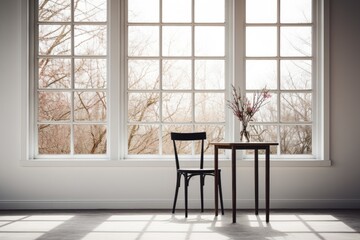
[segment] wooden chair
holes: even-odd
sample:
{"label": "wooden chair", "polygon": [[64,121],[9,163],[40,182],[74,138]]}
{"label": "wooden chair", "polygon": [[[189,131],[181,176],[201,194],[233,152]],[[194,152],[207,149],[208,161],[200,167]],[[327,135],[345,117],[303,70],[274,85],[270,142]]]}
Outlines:
{"label": "wooden chair", "polygon": [[[205,211],[204,210],[203,191],[206,176],[215,176],[215,169],[203,168],[204,164],[204,141],[206,138],[206,132],[183,133],[179,133],[171,132],[171,139],[173,142],[174,151],[176,164],[177,176],[175,194],[172,213],[175,213],[176,203],[177,201],[178,191],[180,187],[181,177],[182,175],[184,178],[185,204],[185,217],[189,216],[188,215],[188,187],[190,179],[195,176],[200,176],[200,183],[201,205],[201,212]],[[200,164],[199,168],[180,168],[178,152],[176,142],[178,141],[197,141],[201,142]],[[221,179],[221,171],[219,168],[218,173],[219,179],[219,183],[218,187],[220,199],[222,213],[224,216],[224,211],[222,194]]]}

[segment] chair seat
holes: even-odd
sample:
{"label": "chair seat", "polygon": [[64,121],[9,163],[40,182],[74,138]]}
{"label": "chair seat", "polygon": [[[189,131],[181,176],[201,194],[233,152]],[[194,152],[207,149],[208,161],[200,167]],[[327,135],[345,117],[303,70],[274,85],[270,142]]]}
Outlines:
{"label": "chair seat", "polygon": [[[182,168],[178,169],[178,172],[183,173],[196,173],[211,174],[215,173],[215,169],[211,168],[202,168],[204,169],[196,168]],[[219,170],[220,172],[220,169]]]}

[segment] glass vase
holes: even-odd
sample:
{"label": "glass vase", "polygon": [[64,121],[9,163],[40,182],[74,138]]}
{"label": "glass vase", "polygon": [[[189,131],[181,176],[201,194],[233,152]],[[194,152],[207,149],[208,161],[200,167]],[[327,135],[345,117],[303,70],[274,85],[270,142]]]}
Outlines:
{"label": "glass vase", "polygon": [[250,133],[248,128],[248,124],[246,122],[242,122],[242,130],[240,132],[240,141],[243,142],[250,142]]}

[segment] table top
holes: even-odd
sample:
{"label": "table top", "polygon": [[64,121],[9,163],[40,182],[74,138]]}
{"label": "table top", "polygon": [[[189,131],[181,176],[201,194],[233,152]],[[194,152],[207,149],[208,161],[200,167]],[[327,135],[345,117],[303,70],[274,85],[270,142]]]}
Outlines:
{"label": "table top", "polygon": [[210,145],[212,145],[220,147],[262,147],[275,146],[280,144],[276,142],[275,142],[210,142]]}

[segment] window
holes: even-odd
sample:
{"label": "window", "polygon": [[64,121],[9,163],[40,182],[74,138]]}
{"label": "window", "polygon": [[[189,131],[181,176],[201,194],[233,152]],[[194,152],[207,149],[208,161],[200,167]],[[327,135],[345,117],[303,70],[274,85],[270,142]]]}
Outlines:
{"label": "window", "polygon": [[316,120],[313,115],[314,101],[314,94],[316,90],[316,71],[314,59],[316,52],[313,33],[314,31],[313,0],[246,0],[246,8],[245,73],[245,81],[246,95],[251,99],[253,92],[258,91],[265,87],[271,91],[272,96],[267,105],[256,114],[251,126],[252,138],[256,141],[275,141],[280,143],[279,147],[274,147],[270,152],[275,155],[294,155],[309,156],[313,154],[314,125]]}
{"label": "window", "polygon": [[36,120],[35,140],[35,155],[61,155],[68,156],[94,154],[106,154],[107,150],[107,44],[107,15],[106,0],[62,0],[52,1],[38,0],[34,5],[36,6],[35,23],[34,66],[35,107],[34,115]]}
{"label": "window", "polygon": [[[269,89],[272,97],[251,122],[252,141],[277,141],[281,145],[270,149],[275,158],[296,159],[324,159],[325,135],[326,94],[324,88],[322,0],[99,0],[31,0],[31,10],[30,109],[30,158],[101,158],[106,159],[159,157],[173,155],[170,131],[207,131],[206,154],[212,154],[211,141],[233,140],[239,138],[239,125],[226,105],[232,83],[239,87],[250,99],[253,93],[265,87]],[[195,154],[199,152],[199,146],[189,144],[178,147],[181,154]]]}
{"label": "window", "polygon": [[[225,67],[226,63],[225,42],[225,0],[166,0],[158,1],[128,0],[127,43],[128,119],[128,155],[149,154],[174,154],[170,135],[171,131],[187,132],[196,131],[206,131],[208,141],[219,141],[224,139],[225,120]],[[193,154],[199,151],[199,146],[184,145],[179,148],[181,153]],[[207,153],[211,153],[211,149],[208,144],[205,148]]]}

